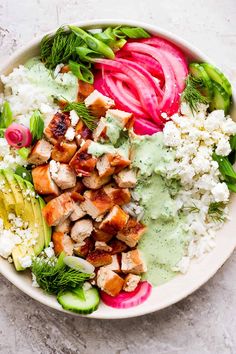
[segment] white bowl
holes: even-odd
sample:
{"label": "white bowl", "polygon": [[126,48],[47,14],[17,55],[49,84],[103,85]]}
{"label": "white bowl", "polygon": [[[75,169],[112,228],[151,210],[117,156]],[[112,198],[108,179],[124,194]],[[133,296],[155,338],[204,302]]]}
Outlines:
{"label": "white bowl", "polygon": [[[216,240],[216,245],[212,252],[206,255],[200,260],[193,260],[189,270],[186,275],[179,275],[169,282],[153,289],[151,295],[147,301],[137,307],[126,309],[113,309],[100,303],[99,309],[87,317],[105,319],[113,319],[126,318],[138,316],[153,312],[164,308],[181,300],[196,290],[211,278],[224,263],[232,253],[236,245],[236,237],[235,233],[236,227],[236,195],[231,196],[230,214],[231,220],[226,223],[222,229],[218,232]],[[191,60],[212,62],[211,60],[197,49],[185,41],[170,33],[156,26],[138,22],[118,20],[95,20],[76,23],[76,25],[87,29],[98,28],[109,26],[116,26],[120,24],[142,27],[152,34],[161,36],[170,40],[181,48]],[[47,295],[40,289],[32,287],[30,274],[16,272],[13,266],[0,257],[0,272],[11,282],[22,291],[41,303],[60,311],[64,311],[59,304],[54,296]],[[38,54],[41,36],[19,50],[5,63],[1,65],[0,72],[6,74],[10,73],[14,67],[24,63],[28,59]],[[235,107],[232,115],[236,118]]]}

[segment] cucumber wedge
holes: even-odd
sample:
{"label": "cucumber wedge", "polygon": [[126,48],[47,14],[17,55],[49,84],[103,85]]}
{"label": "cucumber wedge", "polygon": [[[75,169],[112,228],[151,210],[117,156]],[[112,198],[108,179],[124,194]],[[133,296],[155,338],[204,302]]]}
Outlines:
{"label": "cucumber wedge", "polygon": [[100,298],[98,290],[94,287],[84,291],[84,300],[81,295],[77,294],[76,293],[76,289],[72,291],[66,291],[58,295],[57,298],[58,301],[64,309],[70,311],[81,314],[89,314],[95,311],[98,307],[100,300]]}
{"label": "cucumber wedge", "polygon": [[223,89],[221,85],[220,85],[216,82],[212,81],[213,87],[213,97],[210,103],[210,111],[217,110],[224,110],[226,115],[229,111],[230,107],[230,97],[227,92]]}
{"label": "cucumber wedge", "polygon": [[208,63],[204,63],[200,65],[203,67],[210,78],[211,79],[219,84],[226,92],[230,97],[232,94],[232,90],[231,85],[227,78],[225,76],[219,69]]}
{"label": "cucumber wedge", "polygon": [[191,63],[189,66],[189,70],[193,77],[194,76],[195,78],[202,79],[203,81],[204,87],[200,88],[199,89],[199,90],[203,96],[207,97],[210,99],[212,98],[213,94],[213,89],[212,82],[204,68],[204,67],[197,63]]}

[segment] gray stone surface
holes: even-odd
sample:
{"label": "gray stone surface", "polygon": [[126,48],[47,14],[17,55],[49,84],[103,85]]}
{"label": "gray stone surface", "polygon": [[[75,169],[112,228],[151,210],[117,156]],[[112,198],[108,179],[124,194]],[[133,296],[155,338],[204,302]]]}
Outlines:
{"label": "gray stone surface", "polygon": [[[0,275],[0,354],[62,353],[105,354],[147,353],[172,354],[231,354],[236,353],[236,341],[235,337],[236,327],[236,287],[235,283],[236,259],[235,253],[212,280],[188,298],[173,306],[159,312],[136,319],[113,321],[92,320],[84,318],[77,318],[50,310],[22,293]],[[61,0],[0,0],[0,60],[5,59],[18,47],[24,44],[34,36],[62,24],[79,20],[102,18],[119,18],[140,20],[161,26],[185,38],[204,51],[227,72],[235,84],[236,80],[236,5],[235,0],[144,0],[98,0],[65,1]]]}

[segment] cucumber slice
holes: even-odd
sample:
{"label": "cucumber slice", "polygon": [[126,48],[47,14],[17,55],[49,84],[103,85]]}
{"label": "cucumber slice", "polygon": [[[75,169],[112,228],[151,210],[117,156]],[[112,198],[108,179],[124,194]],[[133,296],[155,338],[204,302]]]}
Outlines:
{"label": "cucumber slice", "polygon": [[230,97],[232,94],[232,90],[231,85],[227,78],[225,76],[219,69],[208,63],[202,63],[201,65],[205,70],[210,78],[211,79],[219,84],[226,92]]}
{"label": "cucumber slice", "polygon": [[97,309],[99,305],[100,299],[99,293],[97,289],[93,287],[85,291],[84,292],[85,301],[80,295],[79,297],[76,293],[76,288],[72,291],[66,291],[58,295],[57,298],[58,301],[64,309],[70,311],[81,314],[89,314],[93,312]]}
{"label": "cucumber slice", "polygon": [[212,81],[213,87],[213,97],[210,103],[210,111],[217,110],[224,110],[226,115],[229,111],[230,105],[230,97],[227,92],[223,89],[221,85],[220,85],[216,82]]}
{"label": "cucumber slice", "polygon": [[191,63],[189,66],[189,70],[193,77],[201,79],[203,80],[204,87],[200,88],[199,89],[199,90],[203,96],[207,97],[210,99],[212,98],[213,94],[213,89],[212,82],[204,68],[200,64],[196,63]]}

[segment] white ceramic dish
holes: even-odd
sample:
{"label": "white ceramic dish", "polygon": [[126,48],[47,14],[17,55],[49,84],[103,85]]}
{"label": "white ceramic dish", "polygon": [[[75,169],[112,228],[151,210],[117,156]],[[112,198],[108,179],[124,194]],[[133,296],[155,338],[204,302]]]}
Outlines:
{"label": "white ceramic dish", "polygon": [[[90,318],[111,319],[126,318],[139,316],[159,310],[177,302],[189,295],[211,278],[224,263],[232,253],[236,245],[236,237],[235,233],[236,227],[236,218],[232,216],[236,215],[236,195],[231,197],[230,213],[231,221],[227,222],[217,235],[216,246],[213,251],[200,260],[193,261],[187,274],[178,276],[169,282],[163,285],[153,289],[152,294],[146,302],[136,307],[127,309],[114,309],[101,304],[98,310],[89,316]],[[105,27],[111,25],[115,25],[123,24],[133,26],[141,26],[151,33],[168,39],[175,43],[186,53],[189,58],[194,60],[211,62],[211,60],[198,50],[185,41],[166,31],[154,26],[138,22],[118,20],[96,20],[76,23],[76,25],[88,29]],[[36,300],[54,309],[65,312],[61,307],[54,296],[50,296],[46,294],[40,289],[32,287],[30,274],[16,272],[13,266],[0,257],[0,273],[21,290]],[[1,65],[0,72],[6,74],[10,73],[14,67],[24,63],[28,59],[38,54],[41,36],[19,50],[6,62]],[[232,115],[236,121],[236,109],[234,107]]]}

